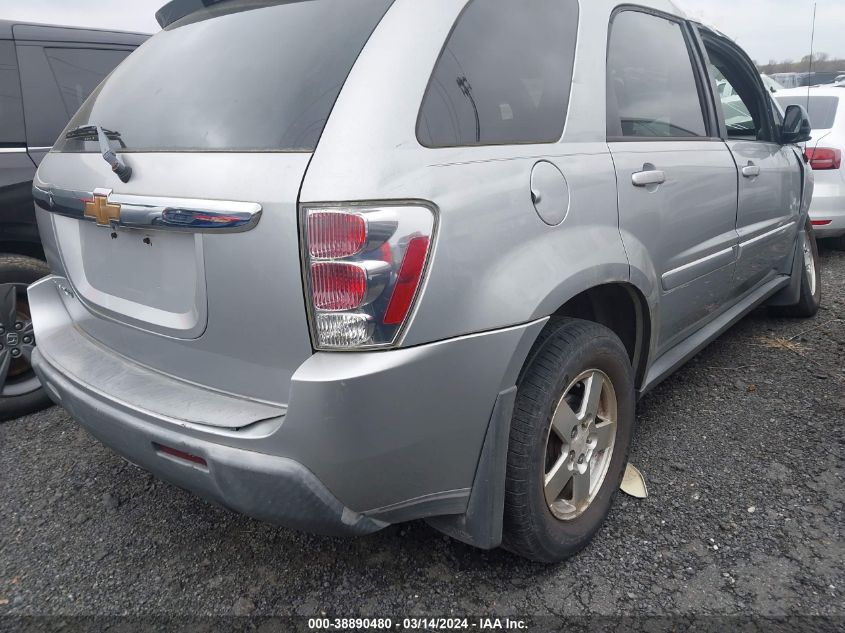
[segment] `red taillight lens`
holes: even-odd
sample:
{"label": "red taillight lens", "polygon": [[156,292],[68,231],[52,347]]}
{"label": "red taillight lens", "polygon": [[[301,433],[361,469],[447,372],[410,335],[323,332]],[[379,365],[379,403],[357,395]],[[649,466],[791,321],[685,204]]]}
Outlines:
{"label": "red taillight lens", "polygon": [[352,263],[330,262],[316,263],[311,266],[311,285],[313,294],[314,306],[317,310],[332,311],[338,311],[357,309],[363,304],[367,293],[367,271],[360,266]]}
{"label": "red taillight lens", "polygon": [[814,148],[816,149],[806,148],[805,154],[813,170],[819,171],[822,170],[837,170],[841,168],[842,154],[840,149],[824,148]]}
{"label": "red taillight lens", "polygon": [[831,224],[833,220],[812,220],[811,222],[813,226],[827,226]]}
{"label": "red taillight lens", "polygon": [[402,323],[406,317],[416,294],[425,264],[430,241],[428,237],[417,237],[412,239],[408,245],[389,304],[382,322],[387,325],[394,325]]}
{"label": "red taillight lens", "polygon": [[434,210],[425,204],[372,205],[304,207],[302,224],[304,228],[306,284],[311,305],[310,316],[314,345],[318,349],[358,349],[394,346],[400,339],[418,296],[434,238],[435,219]]}
{"label": "red taillight lens", "polygon": [[308,244],[311,257],[320,259],[341,258],[349,257],[358,253],[364,248],[367,238],[367,228],[366,221],[361,215],[341,212],[324,211],[311,213],[307,219]]}

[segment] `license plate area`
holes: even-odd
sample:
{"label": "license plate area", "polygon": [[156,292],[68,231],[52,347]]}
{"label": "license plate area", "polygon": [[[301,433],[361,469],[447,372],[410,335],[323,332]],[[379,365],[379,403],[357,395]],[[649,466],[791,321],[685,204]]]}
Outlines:
{"label": "license plate area", "polygon": [[54,224],[57,240],[68,276],[81,301],[91,310],[105,317],[147,330],[181,338],[197,338],[204,330],[207,318],[202,246],[202,236],[198,234],[103,227],[89,222],[54,215]]}

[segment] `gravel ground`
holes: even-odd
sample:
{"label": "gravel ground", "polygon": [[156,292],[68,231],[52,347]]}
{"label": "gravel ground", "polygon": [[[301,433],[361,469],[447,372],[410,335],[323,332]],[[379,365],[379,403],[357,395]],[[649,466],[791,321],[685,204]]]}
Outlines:
{"label": "gravel ground", "polygon": [[830,616],[845,627],[845,585],[843,425],[845,414],[845,253],[823,251],[825,299],[819,317],[810,321],[779,320],[757,310],[640,403],[638,436],[632,459],[646,474],[651,496],[643,501],[619,496],[607,523],[591,546],[568,563],[550,567],[529,563],[502,551],[482,552],[447,539],[421,522],[394,527],[358,540],[327,539],[262,524],[210,505],[131,466],[95,442],[58,408],[0,426],[0,615],[157,614],[178,615],[395,615],[421,614],[694,615]]}

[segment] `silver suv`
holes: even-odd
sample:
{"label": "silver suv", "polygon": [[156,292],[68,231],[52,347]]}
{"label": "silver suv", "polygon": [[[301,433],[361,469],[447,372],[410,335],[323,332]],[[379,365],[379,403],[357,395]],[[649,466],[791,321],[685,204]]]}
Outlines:
{"label": "silver suv", "polygon": [[[178,0],[158,13],[166,28],[134,53],[92,94],[39,168],[34,190],[45,249],[55,274],[29,288],[37,345],[32,362],[50,395],[97,438],[140,467],[218,503],[260,519],[320,533],[360,535],[421,517],[447,534],[485,549],[502,545],[534,560],[557,561],[581,549],[602,525],[622,476],[635,426],[635,401],[751,309],[765,302],[797,317],[815,314],[820,296],[816,245],[807,216],[813,181],[797,144],[810,136],[802,108],[778,109],[749,58],[730,40],[684,18],[667,0],[650,0],[641,7],[605,0],[311,0],[205,0],[206,7],[187,13]],[[716,82],[727,82],[748,110],[748,117],[725,113]]]}

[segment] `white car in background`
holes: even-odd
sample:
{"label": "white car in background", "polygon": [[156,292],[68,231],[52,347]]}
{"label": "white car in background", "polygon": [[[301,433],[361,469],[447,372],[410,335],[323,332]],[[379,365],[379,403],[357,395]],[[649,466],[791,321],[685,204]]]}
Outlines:
{"label": "white car in background", "polygon": [[842,167],[842,156],[845,151],[845,84],[787,89],[778,92],[774,97],[784,110],[788,105],[801,105],[807,109],[813,127],[812,140],[805,145],[805,153],[815,173],[815,190],[810,211],[811,218],[817,238],[831,238],[837,248],[845,250],[845,172]]}

